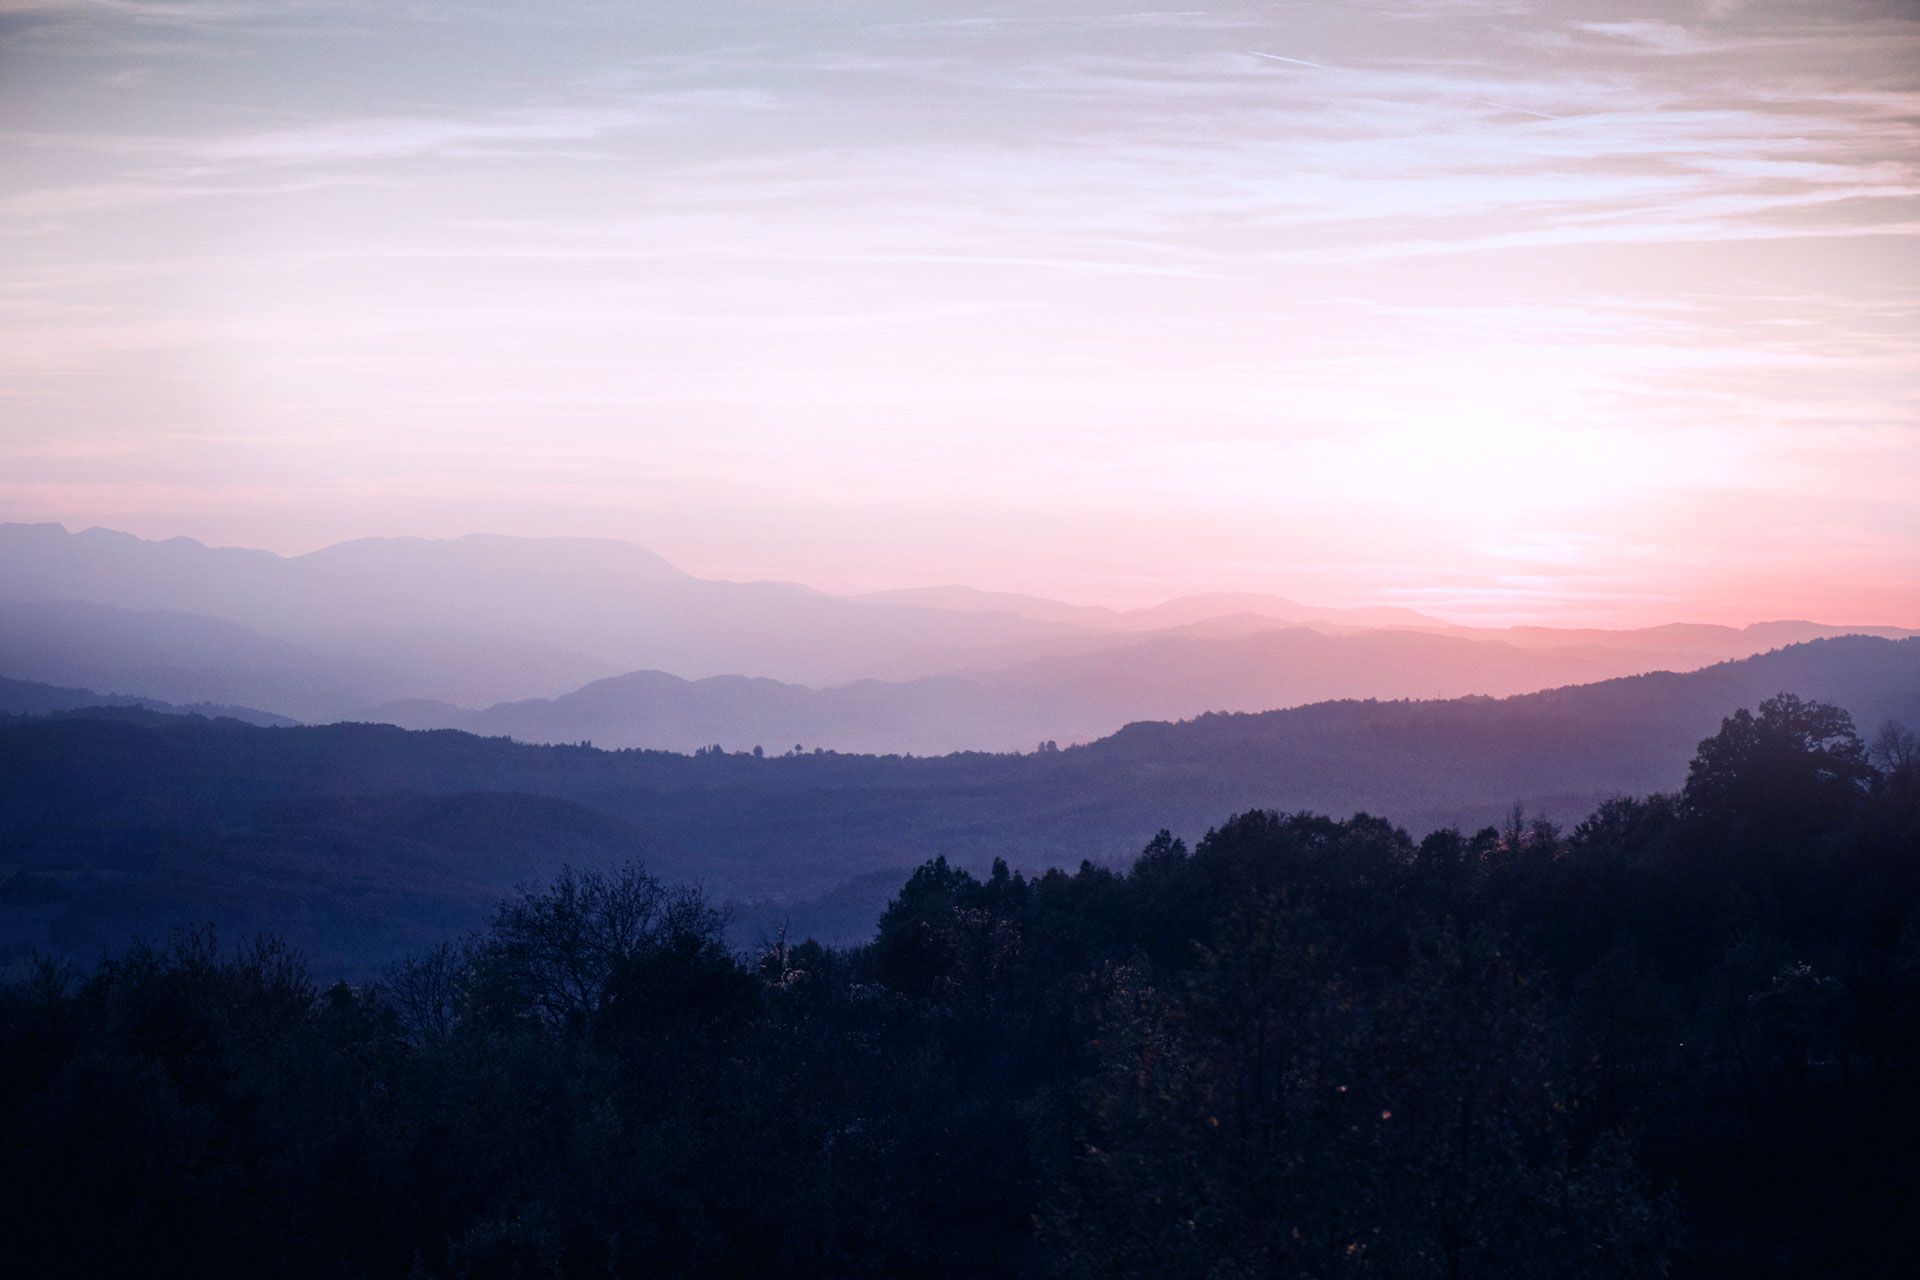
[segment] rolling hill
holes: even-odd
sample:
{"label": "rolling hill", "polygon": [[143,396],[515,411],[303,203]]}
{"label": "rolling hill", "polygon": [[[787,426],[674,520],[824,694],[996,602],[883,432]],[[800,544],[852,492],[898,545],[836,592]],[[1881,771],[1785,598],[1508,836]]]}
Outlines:
{"label": "rolling hill", "polygon": [[[1693,673],[1637,676],[1504,699],[1326,702],[1292,710],[1132,725],[1103,740],[1066,750],[921,758],[834,753],[669,752],[529,745],[452,731],[416,732],[362,723],[270,729],[186,717],[96,718],[77,712],[0,726],[0,844],[12,869],[0,875],[0,940],[15,959],[33,945],[85,952],[139,930],[215,915],[286,930],[326,956],[374,967],[411,942],[449,930],[461,903],[481,903],[558,861],[645,857],[664,875],[701,881],[714,896],[755,904],[749,924],[781,918],[831,937],[857,923],[905,870],[936,854],[979,869],[997,855],[1027,869],[1129,857],[1160,827],[1194,837],[1228,813],[1251,808],[1379,813],[1414,830],[1495,824],[1512,803],[1567,824],[1609,795],[1677,788],[1696,745],[1730,712],[1783,690],[1843,705],[1869,731],[1887,717],[1920,725],[1920,640],[1822,640]],[[351,932],[362,918],[380,920],[377,937]]]}
{"label": "rolling hill", "polygon": [[[363,539],[299,556],[208,546],[181,537],[158,543],[99,528],[71,534],[58,525],[0,525],[0,602],[72,601],[137,612],[158,610],[197,615],[337,656],[391,666],[423,637],[466,636],[465,647],[443,644],[436,660],[468,683],[497,680],[482,703],[529,695],[526,688],[498,691],[497,678],[517,666],[490,660],[489,647],[540,651],[588,665],[549,693],[619,671],[654,667],[691,678],[744,673],[809,684],[838,683],[904,667],[928,675],[999,644],[1072,633],[1076,628],[1000,612],[966,612],[849,600],[789,583],[708,581],[688,576],[645,549],[625,543],[580,539],[522,539],[477,535],[449,540]],[[388,696],[438,696],[417,688]]]}
{"label": "rolling hill", "polygon": [[[790,583],[702,581],[633,544],[588,539],[362,539],[296,557],[51,525],[0,524],[0,676],[184,702],[238,703],[309,721],[379,713],[412,725],[455,724],[547,740],[680,747],[715,741],[805,742],[852,750],[935,752],[1098,738],[1134,718],[1183,718],[1211,710],[1266,710],[1329,698],[1500,695],[1659,669],[1686,670],[1849,629],[1808,623],[1772,623],[1741,629],[1680,625],[1623,632],[1458,628],[1402,608],[1327,609],[1257,594],[1193,596],[1126,612],[953,586],[839,597]],[[646,671],[694,683],[740,676],[767,683],[673,690]],[[566,705],[500,707],[543,699]],[[828,695],[808,699],[781,684]]]}

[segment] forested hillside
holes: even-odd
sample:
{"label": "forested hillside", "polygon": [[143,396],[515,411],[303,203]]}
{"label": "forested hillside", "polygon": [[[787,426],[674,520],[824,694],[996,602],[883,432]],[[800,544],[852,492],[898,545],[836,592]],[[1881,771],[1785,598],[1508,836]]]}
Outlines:
{"label": "forested hillside", "polygon": [[0,1223],[13,1264],[27,1274],[478,1276],[1013,1276],[1772,1277],[1910,1275],[1920,1252],[1911,1206],[1920,1176],[1920,745],[1894,730],[1865,747],[1837,708],[1781,696],[1730,717],[1697,750],[1678,794],[1612,800],[1564,833],[1546,822],[1414,837],[1382,818],[1240,813],[1189,847],[1163,832],[1123,870],[969,873],[935,858],[900,884],[870,943],[844,950],[778,939],[748,955],[730,951],[712,904],[641,869],[570,871],[510,897],[463,943],[425,950],[356,986],[314,975],[282,943],[185,932],[79,970],[48,960],[0,994]]}
{"label": "forested hillside", "polygon": [[1110,738],[1074,749],[922,758],[707,750],[693,754],[529,746],[453,732],[356,725],[272,729],[129,710],[17,719],[0,727],[0,882],[0,941],[15,964],[36,946],[87,960],[128,937],[216,916],[233,928],[284,933],[331,972],[365,974],[412,948],[448,936],[482,904],[561,865],[641,858],[663,875],[700,882],[716,900],[744,902],[738,941],[787,922],[799,936],[859,939],[901,875],[930,856],[982,873],[996,856],[1033,871],[1091,861],[1122,866],[1146,833],[1165,828],[1193,840],[1222,814],[1251,808],[1384,813],[1413,832],[1496,823],[1517,800],[1531,813],[1570,824],[1609,796],[1677,788],[1696,744],[1733,710],[1785,690],[1843,705],[1870,731],[1886,718],[1920,726],[1920,641],[1825,640],[1685,675],[1652,675],[1502,700],[1330,703],[1283,712],[1134,725]]}

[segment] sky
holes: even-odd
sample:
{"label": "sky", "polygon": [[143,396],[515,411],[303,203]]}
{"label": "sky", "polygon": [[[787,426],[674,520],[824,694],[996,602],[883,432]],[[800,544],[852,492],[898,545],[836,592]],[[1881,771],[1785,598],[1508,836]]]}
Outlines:
{"label": "sky", "polygon": [[1789,618],[1920,626],[1920,0],[1522,4],[1435,0],[1150,8],[1111,1],[939,4],[908,0],[512,0],[0,0],[0,517],[300,552],[356,536],[484,533],[624,537],[703,577],[791,579],[842,592],[952,582],[1128,607],[1204,590],[1270,591],[1325,605],[1405,604],[1463,622],[1606,625]]}

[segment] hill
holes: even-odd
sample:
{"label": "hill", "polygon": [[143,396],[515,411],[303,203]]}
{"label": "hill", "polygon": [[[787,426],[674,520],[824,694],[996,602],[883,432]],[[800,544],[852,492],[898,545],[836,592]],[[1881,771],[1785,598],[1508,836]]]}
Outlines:
{"label": "hill", "polygon": [[289,727],[299,722],[250,707],[203,702],[179,705],[148,698],[114,694],[102,694],[88,688],[64,687],[29,681],[0,678],[0,717],[37,716],[80,710],[96,716],[113,708],[134,709],[162,716],[196,716],[212,719],[228,719],[263,727]]}
{"label": "hill", "polygon": [[[336,935],[374,884],[394,886],[394,896],[366,898],[399,936],[429,933],[448,918],[445,904],[500,892],[511,869],[559,848],[592,858],[643,848],[664,873],[700,881],[719,898],[773,904],[801,929],[821,898],[821,933],[858,914],[862,891],[884,897],[885,875],[938,855],[972,868],[1000,857],[1028,869],[1127,858],[1158,828],[1196,837],[1223,814],[1255,808],[1380,813],[1415,831],[1496,824],[1514,802],[1563,824],[1580,819],[1607,795],[1675,789],[1695,748],[1730,712],[1783,690],[1847,707],[1868,732],[1887,717],[1920,725],[1920,640],[1822,640],[1698,672],[1634,677],[1505,699],[1324,703],[1287,711],[1135,725],[1087,746],[1022,755],[960,754],[941,757],[616,751],[353,724],[271,729],[190,719],[134,724],[72,716],[0,726],[0,838],[34,900],[0,910],[14,956],[33,944],[85,948],[115,930],[156,927],[196,908],[171,887],[185,877],[251,884],[252,921],[304,921],[318,951],[377,962],[387,944]],[[403,875],[353,827],[329,817],[289,822],[286,806],[349,798],[481,796],[565,801],[565,808],[528,808],[503,851],[488,853],[470,840],[415,842]],[[404,885],[428,868],[460,888],[409,898]],[[543,832],[592,829],[593,839]],[[586,813],[618,825],[591,828]]]}
{"label": "hill", "polygon": [[[999,612],[968,612],[844,599],[788,583],[707,581],[686,575],[643,547],[603,540],[510,538],[478,535],[448,540],[362,539],[299,556],[207,546],[183,537],[159,543],[100,528],[71,534],[59,525],[0,524],[0,602],[73,601],[137,612],[164,611],[202,616],[335,655],[391,666],[423,638],[464,637],[464,645],[440,641],[436,660],[474,684],[511,675],[513,664],[488,663],[489,648],[533,651],[575,662],[575,675],[544,694],[624,670],[656,667],[691,679],[745,672],[808,684],[838,683],[904,667],[922,675],[957,663],[984,647],[1072,632],[1075,628]],[[529,696],[526,687],[497,691],[479,702]],[[383,696],[444,696],[416,687]]]}
{"label": "hill", "polygon": [[[166,701],[241,704],[304,720],[376,716],[419,727],[453,725],[550,741],[589,740],[672,748],[722,741],[820,744],[842,750],[930,752],[1019,749],[1040,740],[1089,741],[1133,719],[1178,719],[1210,711],[1265,710],[1332,698],[1498,696],[1660,669],[1684,670],[1846,630],[1812,623],[1769,623],[1743,629],[1678,625],[1624,632],[1461,628],[1404,609],[1325,609],[1266,594],[1215,594],[1123,611],[950,586],[841,597],[790,583],[703,581],[633,544],[591,539],[363,539],[296,556],[52,525],[0,524],[0,676],[61,685],[112,689]],[[663,673],[692,684],[741,676],[766,683],[677,688],[644,673]]]}
{"label": "hill", "polygon": [[503,689],[523,697],[564,691],[610,671],[602,661],[534,642],[484,636],[444,627],[316,634],[299,643],[212,617],[166,609],[132,609],[74,600],[37,600],[0,603],[0,672],[29,681],[128,690],[167,701],[245,703],[303,720],[331,720],[377,703],[402,698],[493,701]]}
{"label": "hill", "polygon": [[636,672],[595,682],[558,698],[519,700],[476,711],[440,702],[412,699],[372,707],[352,717],[417,729],[450,728],[530,742],[691,750],[714,743],[781,750],[795,744],[855,752],[935,754],[1024,750],[1041,741],[1088,742],[1136,721],[1178,721],[1210,712],[1256,712],[1338,700],[1446,699],[1472,695],[1502,697],[1636,673],[1642,650],[1590,647],[1582,653],[1523,647],[1493,639],[1397,630],[1376,630],[1334,635],[1304,627],[1222,636],[1160,636],[958,677],[929,677],[907,682],[861,681],[822,690],[735,675],[690,682],[659,671]]}

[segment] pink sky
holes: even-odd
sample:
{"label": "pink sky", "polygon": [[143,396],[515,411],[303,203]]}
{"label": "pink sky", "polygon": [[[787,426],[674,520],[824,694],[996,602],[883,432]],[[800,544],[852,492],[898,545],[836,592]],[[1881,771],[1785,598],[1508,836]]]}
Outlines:
{"label": "pink sky", "polygon": [[1920,626],[1920,20],[1909,3],[1578,5],[1213,6],[1174,14],[1110,4],[800,6],[722,1],[673,16],[599,4],[121,3],[0,0],[0,516],[299,551],[364,534],[576,534],[630,538],[705,576],[794,579],[841,591],[953,581],[1126,606],[1200,590],[1268,590],[1323,604],[1404,603],[1459,620],[1605,624],[1796,617]]}

